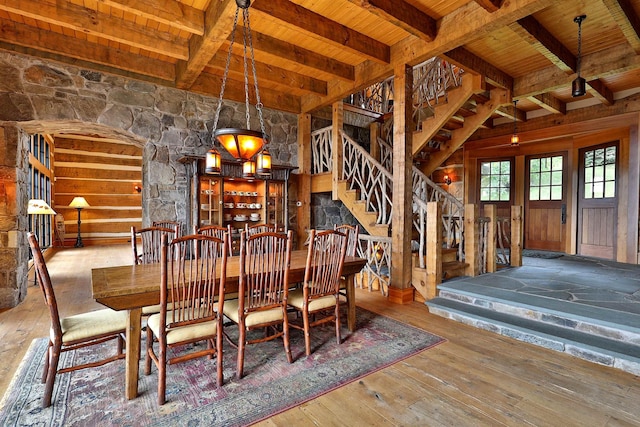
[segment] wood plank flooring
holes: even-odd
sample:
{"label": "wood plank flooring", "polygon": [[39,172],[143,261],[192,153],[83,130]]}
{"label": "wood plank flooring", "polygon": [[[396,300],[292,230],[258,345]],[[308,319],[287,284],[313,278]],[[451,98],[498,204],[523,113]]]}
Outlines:
{"label": "wood plank flooring", "polygon": [[[640,426],[640,378],[618,370],[593,364],[567,355],[547,350],[431,315],[423,304],[396,305],[388,303],[380,294],[357,290],[357,305],[443,336],[447,342],[262,422],[261,426],[319,425],[452,426]],[[90,268],[131,263],[129,246],[105,246],[62,250],[55,253],[48,262],[61,314],[65,316],[102,307],[90,298]],[[18,307],[0,312],[0,395],[4,393],[31,340],[48,335],[49,319],[39,288],[30,284],[27,299]]]}

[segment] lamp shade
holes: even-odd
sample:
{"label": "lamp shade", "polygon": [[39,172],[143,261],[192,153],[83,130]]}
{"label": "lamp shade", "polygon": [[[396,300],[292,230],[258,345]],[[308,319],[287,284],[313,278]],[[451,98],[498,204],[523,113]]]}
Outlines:
{"label": "lamp shade", "polygon": [[28,203],[28,214],[36,214],[55,215],[56,213],[44,200],[40,199],[31,199]]}
{"label": "lamp shade", "polygon": [[75,197],[69,205],[69,207],[80,209],[85,208],[90,206],[87,202],[84,197]]}
{"label": "lamp shade", "polygon": [[248,160],[251,158],[261,150],[264,144],[264,138],[263,133],[256,131],[246,129],[226,128],[215,130],[214,136],[221,145],[235,158],[243,160]]}

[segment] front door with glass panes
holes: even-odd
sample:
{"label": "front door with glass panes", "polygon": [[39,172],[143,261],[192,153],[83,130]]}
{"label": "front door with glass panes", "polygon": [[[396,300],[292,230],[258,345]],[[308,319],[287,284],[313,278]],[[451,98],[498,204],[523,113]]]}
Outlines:
{"label": "front door with glass panes", "polygon": [[617,186],[619,149],[617,141],[580,150],[578,213],[578,243],[577,248],[579,254],[607,259],[615,259],[616,250],[618,190]]}
{"label": "front door with glass panes", "polygon": [[[514,203],[513,175],[514,171],[513,159],[497,159],[488,161],[484,160],[479,161],[479,197],[481,211],[486,205],[495,205],[498,219],[498,224],[497,235],[502,237],[502,239],[498,238],[498,245],[501,247],[509,247],[510,225],[510,217],[511,207]],[[483,215],[482,210],[479,215]]]}
{"label": "front door with glass panes", "polygon": [[528,190],[525,194],[525,211],[524,248],[533,249],[555,251],[565,251],[565,230],[567,219],[566,192],[566,152],[526,157],[526,186]]}

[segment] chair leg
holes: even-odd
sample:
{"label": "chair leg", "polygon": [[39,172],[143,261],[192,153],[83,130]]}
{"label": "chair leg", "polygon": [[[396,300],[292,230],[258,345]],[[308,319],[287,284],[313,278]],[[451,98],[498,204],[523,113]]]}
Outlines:
{"label": "chair leg", "polygon": [[153,349],[152,350],[153,342],[153,333],[150,328],[147,328],[146,348],[145,355],[145,375],[149,375],[151,372],[151,357],[150,353]]}
{"label": "chair leg", "polygon": [[284,310],[283,333],[283,337],[284,347],[288,362],[291,363],[293,362],[289,339],[289,327],[287,318],[286,309]]}
{"label": "chair leg", "polygon": [[162,345],[159,350],[158,359],[158,405],[163,405],[166,401],[166,371],[167,367],[166,360],[166,349],[162,349]]}
{"label": "chair leg", "polygon": [[51,343],[48,350],[49,356],[49,369],[48,369],[44,395],[43,402],[43,408],[49,407],[51,404],[53,388],[59,360],[61,349],[62,343]]}
{"label": "chair leg", "polygon": [[243,376],[244,354],[246,341],[246,330],[243,325],[239,325],[238,351],[237,362],[237,376],[240,380]]}
{"label": "chair leg", "polygon": [[338,298],[336,299],[335,312],[335,320],[336,334],[337,344],[340,345],[341,343],[341,336],[340,323],[341,325],[340,318],[339,305]]}
{"label": "chair leg", "polygon": [[217,362],[216,360],[217,370],[217,383],[218,387],[222,386],[224,381],[223,372],[223,365],[222,360],[223,356],[223,352],[222,348],[223,344],[222,327],[223,327],[222,323],[223,323],[221,318],[218,323],[218,328],[216,336],[216,354]]}
{"label": "chair leg", "polygon": [[307,309],[305,308],[303,311],[303,324],[304,328],[305,346],[305,353],[307,357],[311,354],[310,341],[310,329],[309,314]]}
{"label": "chair leg", "polygon": [[41,382],[45,384],[48,374],[50,358],[50,351],[52,344],[50,340],[49,341],[48,346],[44,356],[44,367]]}

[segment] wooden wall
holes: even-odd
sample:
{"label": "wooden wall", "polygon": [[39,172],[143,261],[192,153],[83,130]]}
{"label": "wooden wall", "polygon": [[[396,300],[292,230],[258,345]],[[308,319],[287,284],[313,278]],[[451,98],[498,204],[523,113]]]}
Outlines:
{"label": "wooden wall", "polygon": [[129,240],[131,226],[142,227],[142,193],[135,188],[142,189],[142,148],[128,143],[116,140],[77,136],[68,138],[56,137],[54,141],[55,154],[53,199],[56,212],[63,215],[65,227],[64,246],[73,248],[77,235],[77,210],[68,206],[75,196],[83,196],[91,207],[81,210],[81,234],[84,245],[123,243]]}

